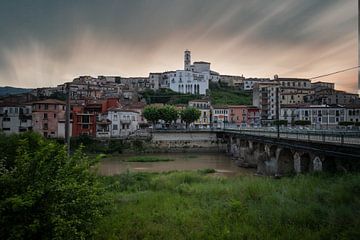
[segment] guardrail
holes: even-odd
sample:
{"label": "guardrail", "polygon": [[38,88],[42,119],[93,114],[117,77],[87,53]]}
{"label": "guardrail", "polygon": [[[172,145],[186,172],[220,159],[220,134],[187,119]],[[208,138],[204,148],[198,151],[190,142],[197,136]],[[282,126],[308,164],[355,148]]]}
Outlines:
{"label": "guardrail", "polygon": [[242,129],[227,128],[223,129],[224,132],[235,133],[254,136],[261,136],[275,138],[287,139],[311,142],[334,143],[344,145],[360,145],[360,131],[340,131],[318,130],[297,130],[287,131],[283,129],[279,131],[279,136],[277,130],[249,129]]}
{"label": "guardrail", "polygon": [[[295,129],[288,130],[286,129],[280,129],[279,134],[279,138],[283,139],[300,140],[298,141],[315,142],[328,143],[346,145],[360,145],[360,131],[351,131],[329,130],[317,130]],[[276,129],[256,128],[216,128],[206,128],[202,129],[192,128],[187,129],[156,129],[151,132],[190,132],[218,132],[233,133],[252,136],[259,136],[268,137],[276,139],[278,138],[278,133]]]}

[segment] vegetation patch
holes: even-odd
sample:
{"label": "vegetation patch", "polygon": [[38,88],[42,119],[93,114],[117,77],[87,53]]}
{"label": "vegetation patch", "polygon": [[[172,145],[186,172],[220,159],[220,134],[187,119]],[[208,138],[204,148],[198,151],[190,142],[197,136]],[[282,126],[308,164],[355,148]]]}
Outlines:
{"label": "vegetation patch", "polygon": [[127,162],[161,162],[174,161],[174,159],[164,157],[152,156],[134,156],[124,160]]}
{"label": "vegetation patch", "polygon": [[112,203],[108,206],[110,210],[108,215],[104,217],[97,227],[96,239],[251,239],[360,239],[360,189],[360,174],[332,175],[306,175],[279,179],[261,178],[252,176],[229,178],[214,178],[200,172],[183,171],[167,173],[128,173],[111,177],[104,177],[107,195]]}

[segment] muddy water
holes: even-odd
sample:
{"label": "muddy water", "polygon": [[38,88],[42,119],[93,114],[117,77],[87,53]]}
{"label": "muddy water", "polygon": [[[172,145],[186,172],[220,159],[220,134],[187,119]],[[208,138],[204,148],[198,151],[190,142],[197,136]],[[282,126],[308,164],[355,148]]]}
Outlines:
{"label": "muddy water", "polygon": [[197,170],[201,169],[212,168],[216,170],[216,175],[224,175],[228,176],[245,175],[253,174],[256,170],[252,169],[247,169],[238,167],[233,160],[223,153],[162,153],[158,154],[147,154],[147,156],[155,156],[173,159],[175,161],[163,162],[127,162],[124,160],[136,155],[121,155],[103,159],[100,164],[99,171],[100,175],[113,175],[125,172],[125,171],[152,172],[164,172],[178,170]]}

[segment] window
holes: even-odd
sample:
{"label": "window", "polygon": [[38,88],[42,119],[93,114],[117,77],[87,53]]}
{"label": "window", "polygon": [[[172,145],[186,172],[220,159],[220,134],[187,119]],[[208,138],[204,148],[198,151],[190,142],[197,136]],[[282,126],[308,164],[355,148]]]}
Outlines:
{"label": "window", "polygon": [[4,117],[3,120],[3,122],[10,122],[10,118],[6,117]]}
{"label": "window", "polygon": [[86,115],[82,116],[82,123],[90,123],[90,116],[89,115]]}
{"label": "window", "polygon": [[43,128],[44,130],[48,130],[48,123],[44,123]]}
{"label": "window", "polygon": [[48,110],[48,104],[45,104],[45,110]]}
{"label": "window", "polygon": [[118,125],[114,124],[113,126],[113,130],[118,130]]}
{"label": "window", "polygon": [[56,114],[52,115],[54,116],[55,119],[57,115]]}
{"label": "window", "polygon": [[48,114],[46,113],[45,112],[43,118],[46,119],[48,119]]}
{"label": "window", "polygon": [[83,124],[82,127],[84,129],[89,129],[89,125],[87,124]]}

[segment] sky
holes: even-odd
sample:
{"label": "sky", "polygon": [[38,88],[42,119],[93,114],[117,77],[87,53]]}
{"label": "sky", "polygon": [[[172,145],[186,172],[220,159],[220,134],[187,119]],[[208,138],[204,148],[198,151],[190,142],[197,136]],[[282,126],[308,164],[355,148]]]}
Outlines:
{"label": "sky", "polygon": [[[188,48],[192,53],[192,61],[211,61],[211,69],[222,74],[272,78],[276,74],[280,77],[290,77],[309,78],[352,67],[358,65],[358,0],[182,0],[27,0],[1,0],[0,15],[0,86],[33,87],[55,86],[81,75],[111,75],[127,77],[132,76],[148,76],[149,72],[183,69],[183,51]],[[354,70],[316,80],[335,82],[336,88],[352,92],[357,92],[358,70]]]}

